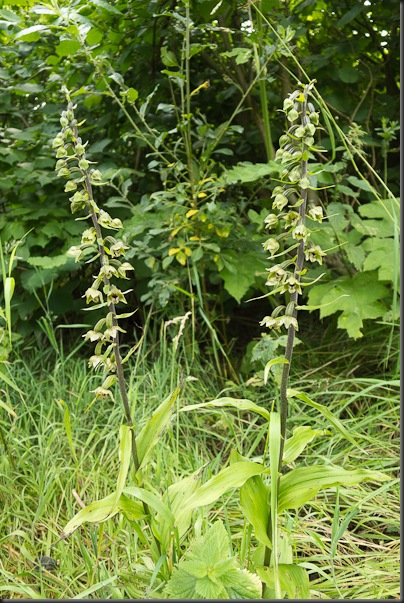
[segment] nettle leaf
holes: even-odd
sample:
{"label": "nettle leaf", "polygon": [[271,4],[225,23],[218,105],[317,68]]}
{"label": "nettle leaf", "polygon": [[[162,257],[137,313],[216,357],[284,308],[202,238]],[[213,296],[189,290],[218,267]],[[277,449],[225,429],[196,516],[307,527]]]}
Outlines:
{"label": "nettle leaf", "polygon": [[255,253],[245,253],[243,256],[243,262],[239,262],[239,257],[234,257],[233,262],[226,256],[226,265],[219,273],[224,281],[224,286],[228,293],[240,303],[241,299],[245,296],[249,289],[255,282],[257,273],[263,272],[265,268],[265,260],[261,258]]}
{"label": "nettle leaf", "polygon": [[371,232],[372,236],[385,237],[390,237],[394,235],[394,230],[398,228],[400,217],[400,207],[398,203],[398,199],[395,201],[391,199],[383,199],[385,200],[375,201],[359,206],[358,210],[361,216],[368,219],[363,220],[363,222]]}
{"label": "nettle leaf", "polygon": [[363,267],[363,271],[369,271],[377,269],[379,281],[389,281],[394,282],[396,273],[400,270],[399,252],[398,251],[397,246],[393,238],[369,238],[362,243],[361,248],[364,252],[369,252],[364,262]]}
{"label": "nettle leaf", "polygon": [[231,169],[226,172],[224,176],[226,181],[229,183],[236,182],[253,182],[267,176],[277,174],[279,173],[280,167],[275,161],[270,161],[267,163],[259,163],[241,162]]}
{"label": "nettle leaf", "polygon": [[44,269],[51,269],[73,263],[71,258],[65,254],[62,254],[57,256],[31,256],[27,261],[28,264]]}
{"label": "nettle leaf", "polygon": [[222,522],[217,520],[204,536],[195,540],[188,550],[184,558],[174,570],[165,590],[165,596],[176,599],[248,599],[261,598],[261,582],[257,576],[238,567],[236,558],[232,556],[227,532]]}
{"label": "nettle leaf", "polygon": [[380,301],[390,295],[389,290],[379,281],[375,272],[356,273],[353,277],[341,277],[329,283],[315,285],[309,290],[308,301],[308,306],[320,306],[320,319],[338,312],[342,312],[338,320],[338,328],[345,329],[350,337],[356,339],[362,337],[363,320],[378,318],[386,312],[386,305]]}

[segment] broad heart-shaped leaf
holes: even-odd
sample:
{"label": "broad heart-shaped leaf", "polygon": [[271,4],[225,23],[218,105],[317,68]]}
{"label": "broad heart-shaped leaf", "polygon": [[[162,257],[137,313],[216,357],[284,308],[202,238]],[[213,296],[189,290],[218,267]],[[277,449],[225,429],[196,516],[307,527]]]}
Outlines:
{"label": "broad heart-shaped leaf", "polygon": [[353,277],[345,276],[328,283],[315,285],[309,290],[308,301],[308,306],[320,306],[320,318],[326,317],[336,312],[341,312],[338,321],[338,327],[346,330],[349,336],[355,339],[362,337],[363,320],[378,318],[386,312],[386,305],[379,301],[389,296],[389,290],[379,281],[375,272],[356,273]]}
{"label": "broad heart-shaped leaf", "polygon": [[174,570],[165,590],[165,594],[168,598],[181,599],[227,599],[232,598],[241,599],[260,598],[261,592],[261,584],[257,576],[239,569],[235,558],[232,554],[229,544],[229,538],[222,522],[217,520],[206,534],[192,543],[184,558]]}
{"label": "broad heart-shaped leaf", "polygon": [[[288,599],[310,599],[309,578],[307,573],[304,568],[294,564],[278,564],[278,573],[281,589],[288,595]],[[265,593],[265,598],[270,600],[275,598],[275,581],[274,568],[270,567],[257,567],[256,570],[258,575],[268,588]]]}
{"label": "broad heart-shaped leaf", "polygon": [[132,501],[123,494],[122,494],[117,502],[115,493],[114,493],[102,499],[91,503],[77,513],[64,527],[61,539],[67,538],[78,528],[85,523],[101,523],[111,518],[119,512],[121,512],[131,521],[136,521],[144,518],[145,516],[143,505],[137,502]]}
{"label": "broad heart-shaped leaf", "polygon": [[267,535],[267,529],[270,510],[270,490],[268,486],[264,484],[262,477],[259,475],[252,477],[246,481],[240,490],[240,506],[246,519],[251,523],[254,529],[254,533],[257,540],[269,548],[272,548],[272,544]]}
{"label": "broad heart-shaped leaf", "polygon": [[139,469],[145,466],[157,441],[167,425],[170,419],[174,405],[181,390],[181,385],[179,385],[160,405],[153,413],[136,438],[136,442],[139,461],[140,464]]}
{"label": "broad heart-shaped leaf", "polygon": [[360,446],[338,418],[334,416],[332,412],[325,406],[318,403],[314,401],[310,398],[303,392],[299,392],[292,389],[287,389],[287,397],[291,398],[295,397],[305,402],[305,403],[319,411],[322,415],[326,417],[334,428],[344,437],[365,454],[367,454],[366,450],[365,450]]}
{"label": "broad heart-shaped leaf", "polygon": [[295,460],[299,456],[306,446],[309,443],[316,437],[331,433],[325,429],[313,429],[309,426],[299,426],[293,430],[293,434],[292,437],[288,438],[285,443],[284,452],[282,462],[284,464],[288,464]]}
{"label": "broad heart-shaped leaf", "polygon": [[240,487],[251,477],[269,471],[263,465],[250,461],[241,461],[235,463],[221,471],[197,489],[184,506],[181,511],[176,521],[179,521],[181,514],[191,509],[207,505],[219,499],[227,490]]}
{"label": "broad heart-shaped leaf", "polygon": [[331,466],[315,465],[313,466],[303,467],[291,470],[285,475],[281,476],[278,503],[278,512],[281,513],[287,509],[298,509],[315,497],[317,493],[321,490],[340,485],[345,486],[349,486],[356,485],[365,481],[385,481],[391,479],[383,473],[375,471],[363,469],[347,470],[337,466]]}
{"label": "broad heart-shaped leaf", "polygon": [[233,407],[239,410],[254,412],[260,415],[269,421],[270,415],[269,411],[263,407],[257,405],[253,402],[247,399],[237,399],[229,397],[225,397],[217,399],[208,402],[190,405],[181,408],[179,412],[185,412],[196,409],[200,408],[219,407]]}

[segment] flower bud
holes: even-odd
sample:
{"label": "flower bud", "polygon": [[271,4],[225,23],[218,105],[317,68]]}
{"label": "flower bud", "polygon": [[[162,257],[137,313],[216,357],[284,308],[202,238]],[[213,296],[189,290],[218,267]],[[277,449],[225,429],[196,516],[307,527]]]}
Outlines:
{"label": "flower bud", "polygon": [[65,186],[64,190],[65,192],[69,192],[76,191],[77,189],[77,184],[73,181],[68,181]]}
{"label": "flower bud", "polygon": [[85,170],[87,170],[89,166],[89,162],[85,159],[81,159],[78,164],[80,169]]}

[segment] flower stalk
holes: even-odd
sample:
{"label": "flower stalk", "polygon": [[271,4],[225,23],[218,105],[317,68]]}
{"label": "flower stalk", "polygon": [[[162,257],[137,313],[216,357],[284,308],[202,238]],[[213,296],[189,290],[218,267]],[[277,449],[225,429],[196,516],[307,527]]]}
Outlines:
{"label": "flower stalk", "polygon": [[[267,228],[272,229],[280,224],[283,229],[282,233],[267,240],[263,245],[265,250],[270,252],[270,257],[295,253],[293,257],[267,269],[269,273],[266,283],[271,289],[270,295],[277,293],[285,294],[290,297],[287,306],[279,306],[273,311],[271,316],[266,316],[259,324],[279,331],[284,326],[287,330],[287,342],[284,356],[287,361],[283,366],[279,399],[279,409],[281,421],[281,447],[279,459],[279,471],[281,470],[286,431],[288,411],[287,388],[296,332],[298,328],[297,314],[298,298],[306,284],[302,282],[302,278],[307,271],[304,267],[305,260],[322,264],[322,259],[325,254],[320,247],[310,242],[310,232],[306,224],[306,219],[313,221],[322,222],[323,216],[322,208],[308,202],[308,191],[311,187],[308,168],[309,152],[317,150],[314,146],[314,136],[319,122],[318,115],[313,106],[308,100],[314,81],[300,89],[294,90],[284,102],[283,111],[291,125],[279,141],[280,146],[275,157],[285,168],[282,172],[281,185],[275,187],[273,194],[272,212],[268,215],[265,221]],[[281,241],[287,239],[291,245],[283,252],[277,254]]]}
{"label": "flower stalk", "polygon": [[[54,139],[52,147],[57,149],[56,154],[57,159],[56,168],[59,176],[68,178],[64,191],[74,193],[70,198],[72,214],[84,210],[88,211],[87,218],[91,219],[92,227],[84,231],[80,246],[71,248],[69,252],[78,261],[92,251],[95,255],[89,261],[99,258],[100,269],[91,286],[85,294],[87,304],[95,303],[94,309],[104,306],[109,310],[106,318],[98,321],[93,330],[87,332],[83,337],[96,342],[95,354],[90,358],[89,365],[97,369],[103,366],[105,379],[101,387],[96,388],[94,402],[98,399],[113,398],[111,388],[117,381],[119,388],[127,424],[131,427],[132,455],[136,473],[140,466],[131,412],[123,370],[123,361],[120,352],[119,344],[120,332],[125,332],[119,325],[119,319],[127,317],[134,313],[117,314],[116,305],[121,302],[126,303],[125,294],[110,280],[114,278],[128,278],[126,273],[134,268],[131,265],[118,259],[127,249],[123,242],[111,236],[104,236],[103,229],[119,230],[123,227],[119,218],[112,218],[109,214],[98,207],[94,199],[93,186],[102,184],[102,175],[99,170],[90,169],[91,162],[86,159],[85,149],[88,143],[83,144],[78,132],[78,124],[74,114],[74,107],[67,89],[63,88],[67,101],[67,111],[63,111],[60,120],[61,130]],[[72,180],[71,175],[77,176]]]}

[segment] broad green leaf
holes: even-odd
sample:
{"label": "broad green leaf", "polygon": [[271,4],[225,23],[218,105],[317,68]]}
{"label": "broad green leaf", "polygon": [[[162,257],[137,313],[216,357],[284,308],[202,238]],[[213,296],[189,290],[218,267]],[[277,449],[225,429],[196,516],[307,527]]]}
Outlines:
{"label": "broad green leaf", "polygon": [[267,532],[270,507],[270,489],[264,483],[262,477],[260,475],[249,478],[240,489],[240,506],[246,519],[251,523],[254,529],[254,533],[257,540],[269,548],[272,548],[272,544],[268,537]]}
{"label": "broad green leaf", "polygon": [[136,442],[140,468],[145,466],[150,456],[153,449],[167,425],[170,419],[173,409],[175,403],[181,390],[181,385],[179,385],[160,405],[153,413],[136,438]]}
{"label": "broad green leaf", "polygon": [[166,516],[169,521],[173,523],[175,518],[173,514],[167,505],[154,493],[143,488],[137,487],[127,487],[123,491],[125,495],[133,496],[137,498],[159,513]]}
{"label": "broad green leaf", "polygon": [[341,80],[346,83],[352,83],[356,82],[360,78],[360,74],[357,69],[356,69],[352,66],[346,66],[337,70],[336,72],[340,80]]}
{"label": "broad green leaf", "polygon": [[338,28],[340,28],[349,23],[358,16],[360,12],[364,10],[365,5],[361,3],[357,3],[359,4],[356,4],[346,13],[337,21],[336,26]]}
{"label": "broad green leaf", "polygon": [[119,512],[129,514],[132,521],[138,520],[145,517],[143,505],[131,501],[122,495],[117,503],[115,493],[112,494],[98,501],[94,501],[84,508],[79,511],[64,527],[61,539],[67,538],[77,529],[85,523],[101,523],[111,518]]}
{"label": "broad green leaf", "polygon": [[225,266],[219,273],[220,277],[224,280],[224,288],[240,303],[241,299],[245,296],[249,289],[256,282],[256,275],[260,274],[265,268],[265,260],[256,253],[243,253],[243,262],[240,262],[238,257],[229,258]]}
{"label": "broad green leaf", "polygon": [[[288,599],[310,599],[309,578],[307,573],[304,568],[294,564],[278,564],[278,572],[281,588],[288,596]],[[257,567],[256,570],[258,575],[261,579],[268,587],[266,594],[266,598],[275,598],[275,581],[274,568],[270,567]]]}
{"label": "broad green leaf", "polygon": [[199,485],[200,477],[203,467],[202,467],[189,476],[169,486],[163,494],[163,501],[171,511],[173,516],[176,518],[175,525],[166,514],[158,513],[153,517],[152,521],[155,521],[158,526],[157,530],[159,535],[160,541],[168,551],[172,537],[172,532],[175,526],[180,540],[185,535],[191,523],[193,510],[191,509],[180,515],[179,512]]}
{"label": "broad green leaf", "polygon": [[363,469],[347,470],[337,466],[329,466],[315,465],[313,466],[303,467],[291,470],[280,478],[280,484],[278,504],[278,512],[281,513],[287,509],[298,509],[315,497],[319,491],[332,487],[339,486],[352,486],[367,481],[388,481],[390,478],[381,472]]}
{"label": "broad green leaf", "polygon": [[38,41],[42,32],[49,31],[48,26],[42,25],[36,25],[29,27],[22,30],[15,35],[15,39],[27,42],[35,41],[34,42]]}
{"label": "broad green leaf", "polygon": [[293,430],[293,435],[286,440],[282,462],[284,464],[288,464],[294,461],[301,453],[305,449],[306,445],[312,441],[316,437],[331,433],[325,429],[313,429],[308,426],[299,426]]}
{"label": "broad green leaf", "polygon": [[77,41],[73,40],[62,40],[56,47],[55,49],[58,56],[63,57],[73,55],[75,55],[81,47],[81,43]]}
{"label": "broad green leaf", "polygon": [[269,175],[278,174],[279,170],[279,165],[274,161],[270,161],[267,163],[259,163],[241,162],[225,173],[225,178],[227,182],[253,182]]}
{"label": "broad green leaf", "polygon": [[[119,500],[124,488],[129,470],[131,458],[132,446],[132,428],[127,425],[121,425],[119,433],[119,461],[120,463],[115,494],[115,504],[119,505]],[[114,509],[112,506],[112,513]]]}
{"label": "broad green leaf", "polygon": [[122,12],[115,7],[114,5],[109,2],[105,0],[90,0],[90,2],[96,6],[101,8],[105,10],[110,13],[120,15],[122,16]]}
{"label": "broad green leaf", "polygon": [[179,412],[187,412],[198,408],[221,407],[233,407],[243,411],[255,412],[269,421],[270,415],[268,410],[247,399],[237,399],[229,397],[224,397],[204,403],[189,405],[181,408]]}
{"label": "broad green leaf", "polygon": [[164,65],[168,67],[178,67],[179,65],[177,60],[175,54],[171,51],[165,46],[164,45],[161,49],[161,59]]}
{"label": "broad green leaf", "polygon": [[314,401],[310,398],[303,392],[298,392],[297,390],[289,389],[288,388],[287,393],[288,398],[297,398],[319,411],[322,415],[326,417],[333,427],[344,437],[365,454],[367,453],[356,441],[343,424],[327,407],[318,403]]}
{"label": "broad green leaf", "polygon": [[379,280],[394,282],[395,280],[395,276],[400,269],[400,261],[396,243],[393,238],[368,238],[363,242],[361,246],[364,251],[368,253],[363,265],[363,271],[369,271],[377,269]]}
{"label": "broad green leaf", "polygon": [[320,318],[326,317],[336,312],[341,312],[338,321],[338,327],[346,330],[349,336],[356,339],[362,337],[363,320],[378,318],[386,312],[386,305],[380,301],[389,296],[389,290],[379,282],[375,273],[366,272],[356,274],[352,277],[348,276],[340,277],[330,283],[313,285],[309,290],[308,301],[308,306],[320,306]]}
{"label": "broad green leaf", "polygon": [[127,91],[126,96],[127,94],[127,99],[128,99],[130,103],[134,103],[137,100],[138,96],[138,92],[137,90],[133,88],[129,88]]}
{"label": "broad green leaf", "polygon": [[[13,91],[16,92],[23,94],[23,95],[28,94],[34,94],[38,93],[43,92],[43,87],[38,84],[30,83],[31,82],[28,82],[20,84],[13,86]],[[22,138],[23,140],[24,136],[24,134]]]}
{"label": "broad green leaf", "polygon": [[264,385],[268,384],[267,383],[269,372],[272,366],[280,364],[288,364],[288,360],[284,357],[277,357],[268,361],[265,366],[264,371]]}
{"label": "broad green leaf", "polygon": [[86,39],[86,43],[91,46],[96,45],[100,43],[103,37],[103,32],[98,29],[94,27],[92,27],[87,34]]}
{"label": "broad green leaf", "polygon": [[218,499],[228,490],[233,488],[237,488],[243,485],[249,478],[267,471],[263,465],[250,461],[237,462],[222,470],[216,475],[210,479],[204,484],[198,488],[188,500],[182,512],[202,506],[210,504]]}
{"label": "broad green leaf", "polygon": [[28,264],[41,268],[46,269],[46,270],[64,266],[72,263],[72,258],[64,254],[54,256],[31,256],[27,261]]}
{"label": "broad green leaf", "polygon": [[235,59],[235,63],[239,65],[247,62],[251,59],[252,55],[252,51],[250,48],[240,47],[236,47],[229,51],[221,52],[221,56],[227,57]]}
{"label": "broad green leaf", "polygon": [[350,184],[368,192],[373,192],[373,188],[367,181],[363,179],[359,179],[358,177],[354,176],[348,176],[347,179]]}

